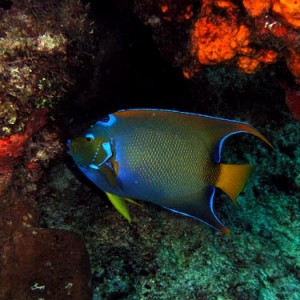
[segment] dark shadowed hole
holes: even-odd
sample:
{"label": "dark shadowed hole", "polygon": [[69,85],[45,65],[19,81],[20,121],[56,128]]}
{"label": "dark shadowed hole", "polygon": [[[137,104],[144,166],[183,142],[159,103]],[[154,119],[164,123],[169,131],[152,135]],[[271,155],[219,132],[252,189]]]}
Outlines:
{"label": "dark shadowed hole", "polygon": [[0,8],[7,10],[8,10],[12,7],[13,3],[12,1],[6,0],[0,0]]}

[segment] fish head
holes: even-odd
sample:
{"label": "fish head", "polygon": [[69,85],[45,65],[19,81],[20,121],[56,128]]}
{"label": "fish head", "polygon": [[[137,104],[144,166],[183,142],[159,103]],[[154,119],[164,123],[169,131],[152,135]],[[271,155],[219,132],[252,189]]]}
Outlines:
{"label": "fish head", "polygon": [[111,140],[103,135],[99,135],[99,133],[95,127],[92,127],[82,135],[74,139],[67,141],[67,146],[69,149],[68,153],[73,159],[76,164],[80,167],[97,170],[113,155],[112,151],[112,147]]}

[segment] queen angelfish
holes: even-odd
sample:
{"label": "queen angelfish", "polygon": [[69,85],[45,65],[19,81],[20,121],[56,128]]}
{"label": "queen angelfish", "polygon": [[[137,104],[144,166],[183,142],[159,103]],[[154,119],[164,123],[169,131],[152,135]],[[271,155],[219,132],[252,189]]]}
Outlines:
{"label": "queen angelfish", "polygon": [[81,171],[97,186],[104,191],[115,207],[127,220],[131,220],[126,204],[127,201],[136,203],[133,199],[151,202],[178,213],[196,219],[224,232],[230,231],[221,222],[214,212],[213,203],[216,187],[221,189],[235,202],[244,185],[254,169],[254,165],[240,164],[227,164],[221,163],[221,151],[224,140],[230,136],[239,133],[250,133],[258,137],[271,146],[268,140],[249,124],[241,122],[192,113],[154,109],[132,109],[118,111],[101,119],[81,136],[68,141],[69,153]]}

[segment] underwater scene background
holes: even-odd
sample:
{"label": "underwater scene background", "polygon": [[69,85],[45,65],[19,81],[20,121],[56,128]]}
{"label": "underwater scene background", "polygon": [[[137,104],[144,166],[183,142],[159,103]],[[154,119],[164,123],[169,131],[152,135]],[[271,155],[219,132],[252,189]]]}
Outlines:
{"label": "underwater scene background", "polygon": [[[212,300],[255,299],[300,300],[300,122],[300,46],[299,1],[175,1],[171,0],[119,1],[32,1],[0,1],[0,283],[0,300],[19,299],[196,299]],[[132,222],[128,222],[116,211],[103,193],[84,177],[67,154],[66,140],[77,136],[106,114],[129,108],[162,108],[203,114],[248,122],[260,131],[273,145],[271,149],[254,136],[241,134],[228,138],[223,146],[222,162],[255,164],[257,168],[238,198],[238,207],[221,191],[217,191],[214,204],[216,214],[231,231],[227,235],[192,219],[176,214],[150,203],[143,203],[143,207],[129,205]]]}

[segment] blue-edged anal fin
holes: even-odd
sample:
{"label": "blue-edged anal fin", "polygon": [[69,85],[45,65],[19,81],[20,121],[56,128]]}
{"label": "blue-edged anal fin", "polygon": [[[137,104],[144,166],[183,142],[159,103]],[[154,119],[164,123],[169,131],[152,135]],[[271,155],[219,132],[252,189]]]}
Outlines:
{"label": "blue-edged anal fin", "polygon": [[173,212],[178,213],[182,215],[187,216],[202,222],[212,227],[225,233],[229,233],[230,230],[223,225],[216,215],[213,208],[213,203],[215,192],[215,186],[208,186],[204,188],[203,187],[203,191],[202,195],[194,197],[182,199],[176,199],[176,201],[167,201],[163,203],[168,205],[163,207]]}
{"label": "blue-edged anal fin", "polygon": [[106,192],[106,194],[108,198],[112,204],[116,209],[124,218],[130,222],[131,222],[131,217],[127,206],[127,202],[140,206],[143,206],[132,199],[121,197],[117,195]]}
{"label": "blue-edged anal fin", "polygon": [[235,121],[226,119],[203,116],[199,118],[197,124],[199,128],[197,128],[201,134],[202,138],[206,141],[206,145],[209,152],[213,155],[215,162],[221,162],[221,152],[223,143],[229,136],[240,133],[249,133],[258,137],[259,138],[271,147],[273,147],[271,144],[260,132],[250,125],[244,122]]}

